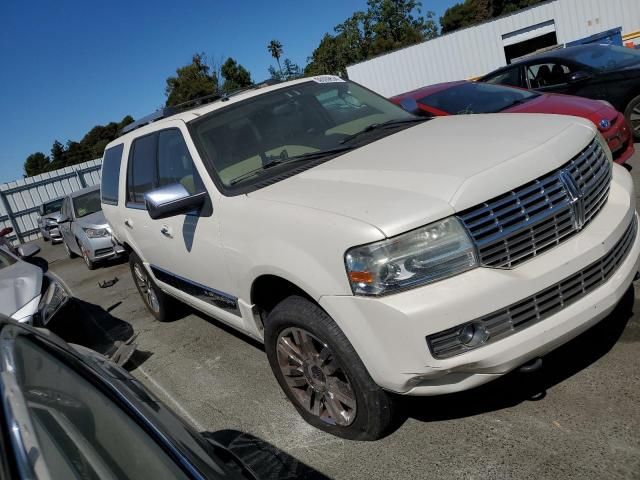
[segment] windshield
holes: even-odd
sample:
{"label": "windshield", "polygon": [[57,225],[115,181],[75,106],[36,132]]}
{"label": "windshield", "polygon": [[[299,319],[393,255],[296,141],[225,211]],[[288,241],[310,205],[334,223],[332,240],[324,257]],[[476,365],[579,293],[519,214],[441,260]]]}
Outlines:
{"label": "windshield", "polygon": [[514,105],[527,101],[539,95],[528,91],[492,84],[469,82],[446,89],[424,97],[417,102],[450,114],[475,114],[499,112]]}
{"label": "windshield", "polygon": [[64,199],[58,199],[51,202],[45,203],[44,203],[42,207],[43,215],[51,214],[52,213],[56,213],[60,211],[62,206],[63,200]]}
{"label": "windshield", "polygon": [[567,57],[572,59],[576,62],[586,65],[595,69],[605,71],[614,70],[640,63],[640,51],[624,47],[614,46],[596,45],[581,48],[571,49],[567,49],[564,53]]}
{"label": "windshield", "polygon": [[76,218],[80,218],[102,210],[100,198],[100,190],[95,190],[74,198],[72,198],[73,206]]}
{"label": "windshield", "polygon": [[[382,97],[356,84],[329,75],[320,79],[294,85],[255,97],[204,116],[191,124],[192,133],[202,156],[208,160],[223,187],[256,182],[276,170],[278,175],[282,174],[284,169],[296,168],[286,161],[298,156],[297,168],[303,163],[322,160],[322,155],[302,155],[328,151],[325,158],[334,157],[345,151],[345,141],[369,128],[365,134],[358,135],[357,142],[349,142],[349,146],[358,147],[413,124],[391,125],[385,122],[408,120],[416,118]],[[385,123],[386,128],[370,129],[371,125],[379,125]],[[269,168],[277,163],[278,168]]]}

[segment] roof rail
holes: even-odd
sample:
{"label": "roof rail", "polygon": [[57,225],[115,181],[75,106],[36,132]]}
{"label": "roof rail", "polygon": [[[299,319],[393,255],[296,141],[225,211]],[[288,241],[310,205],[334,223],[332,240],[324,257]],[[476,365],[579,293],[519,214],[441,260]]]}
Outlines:
{"label": "roof rail", "polygon": [[283,81],[275,79],[268,79],[264,81],[252,84],[251,86],[239,89],[229,92],[219,90],[212,94],[190,100],[173,106],[163,107],[148,115],[143,117],[124,127],[122,133],[124,134],[164,118],[210,103],[217,101],[226,101],[231,97],[246,91],[265,87],[277,84]]}

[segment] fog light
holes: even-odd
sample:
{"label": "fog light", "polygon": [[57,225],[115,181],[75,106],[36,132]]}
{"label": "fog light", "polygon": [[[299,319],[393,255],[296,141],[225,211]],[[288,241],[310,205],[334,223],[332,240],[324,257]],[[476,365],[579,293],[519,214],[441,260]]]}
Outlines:
{"label": "fog light", "polygon": [[469,347],[475,347],[487,341],[489,337],[489,333],[486,328],[482,324],[473,322],[468,324],[463,327],[458,335],[458,339],[460,342],[462,344]]}

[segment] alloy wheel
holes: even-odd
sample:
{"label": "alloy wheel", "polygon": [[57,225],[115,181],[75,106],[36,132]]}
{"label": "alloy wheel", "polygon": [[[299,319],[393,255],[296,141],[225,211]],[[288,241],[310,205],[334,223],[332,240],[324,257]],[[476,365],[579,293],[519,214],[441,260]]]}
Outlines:
{"label": "alloy wheel", "polygon": [[134,274],[134,279],[146,303],[153,312],[159,312],[160,308],[159,302],[154,288],[146,272],[140,264],[136,263],[133,268]]}
{"label": "alloy wheel", "polygon": [[307,411],[316,416],[329,425],[348,426],[354,421],[357,411],[356,395],[347,374],[327,344],[306,330],[296,327],[291,327],[282,331],[277,339],[276,349],[279,368],[288,386],[296,399]]}

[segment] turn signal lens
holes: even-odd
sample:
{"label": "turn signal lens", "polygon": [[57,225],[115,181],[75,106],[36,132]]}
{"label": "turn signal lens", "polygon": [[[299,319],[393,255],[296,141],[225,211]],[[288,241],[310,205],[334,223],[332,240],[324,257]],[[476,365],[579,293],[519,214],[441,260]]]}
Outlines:
{"label": "turn signal lens", "polygon": [[373,281],[373,275],[369,272],[360,272],[354,271],[356,272],[349,272],[349,277],[351,282],[358,283],[371,284]]}

